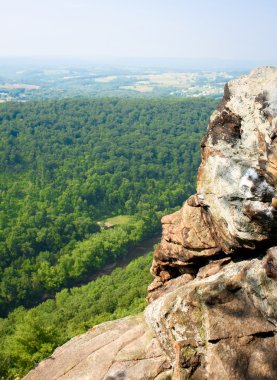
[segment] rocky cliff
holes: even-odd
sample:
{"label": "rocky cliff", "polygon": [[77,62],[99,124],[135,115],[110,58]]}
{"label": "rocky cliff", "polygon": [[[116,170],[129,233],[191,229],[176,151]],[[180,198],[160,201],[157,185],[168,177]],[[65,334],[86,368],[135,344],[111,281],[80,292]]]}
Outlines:
{"label": "rocky cliff", "polygon": [[163,218],[163,234],[161,244],[155,254],[152,271],[156,278],[156,283],[164,282],[184,273],[195,275],[199,268],[211,259],[240,256],[244,257],[253,254],[255,250],[272,246],[277,237],[277,200],[276,196],[277,172],[277,123],[276,119],[277,99],[277,71],[273,68],[255,70],[249,75],[226,84],[224,96],[218,109],[211,116],[207,133],[201,142],[202,160],[198,173],[197,184],[197,194],[188,199],[180,211]]}
{"label": "rocky cliff", "polygon": [[217,110],[212,114],[206,135],[201,143],[202,159],[197,178],[197,194],[190,197],[179,211],[162,219],[163,231],[161,242],[155,252],[151,270],[155,280],[149,287],[149,304],[143,316],[128,318],[98,326],[56,350],[52,357],[43,362],[27,375],[26,379],[106,379],[138,379],[251,380],[277,380],[277,246],[277,159],[277,69],[268,67],[255,70],[248,75],[232,81],[225,86],[224,96]]}

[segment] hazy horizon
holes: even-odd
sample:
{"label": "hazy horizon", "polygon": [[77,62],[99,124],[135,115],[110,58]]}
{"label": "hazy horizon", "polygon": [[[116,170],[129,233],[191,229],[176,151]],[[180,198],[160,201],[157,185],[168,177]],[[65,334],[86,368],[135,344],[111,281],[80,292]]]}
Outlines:
{"label": "hazy horizon", "polygon": [[261,60],[231,60],[216,58],[202,58],[197,59],[191,58],[169,58],[159,57],[155,58],[139,57],[85,57],[63,56],[59,57],[53,56],[24,57],[24,56],[5,56],[0,58],[0,67],[21,68],[25,67],[25,69],[54,67],[52,68],[64,67],[73,68],[82,67],[86,68],[98,66],[103,68],[134,69],[154,69],[172,70],[177,72],[186,71],[241,71],[248,72],[258,67],[265,66],[277,66],[277,60]]}
{"label": "hazy horizon", "polygon": [[41,3],[34,0],[21,1],[11,0],[1,6],[2,17],[0,27],[2,38],[0,42],[0,59],[34,59],[97,61],[137,61],[142,60],[201,61],[248,62],[252,62],[258,65],[277,65],[277,52],[273,45],[276,39],[275,16],[277,12],[277,2],[273,0],[255,1],[246,0],[243,2],[235,0],[231,3],[224,3],[218,0],[197,0],[193,2],[186,0],[142,0],[138,3],[131,3],[126,0],[51,0]]}

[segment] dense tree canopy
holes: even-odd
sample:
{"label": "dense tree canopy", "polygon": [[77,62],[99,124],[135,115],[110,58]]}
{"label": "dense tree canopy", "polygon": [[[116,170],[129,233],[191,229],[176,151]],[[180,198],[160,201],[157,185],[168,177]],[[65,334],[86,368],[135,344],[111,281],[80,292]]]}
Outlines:
{"label": "dense tree canopy", "polygon": [[149,269],[152,257],[152,252],[146,256],[135,260],[125,268],[117,268],[108,276],[104,276],[82,287],[63,290],[56,294],[56,299],[50,299],[36,307],[29,310],[20,307],[10,313],[8,318],[0,320],[0,380],[14,379],[25,374],[40,361],[51,354],[55,348],[74,336],[99,323],[137,313],[143,310],[146,305],[145,299],[147,286],[151,280]]}
{"label": "dense tree canopy", "polygon": [[[196,169],[199,163],[199,142],[206,128],[207,120],[215,101],[211,99],[179,100],[152,100],[103,99],[99,100],[69,100],[42,102],[0,104],[0,260],[0,311],[3,315],[14,307],[20,305],[30,306],[65,286],[73,285],[76,279],[85,278],[87,274],[123,252],[133,243],[157,227],[157,211],[165,210],[180,204],[193,191]],[[112,238],[113,232],[99,232],[97,221],[109,215],[128,214],[137,215],[137,221],[144,219],[144,226],[133,225],[116,230],[117,239]],[[107,241],[106,235],[114,241],[113,249],[102,242]],[[131,239],[130,229],[135,230]]]}
{"label": "dense tree canopy", "polygon": [[[0,320],[0,355],[0,377],[11,379],[22,374],[70,337],[100,322],[140,311],[144,306],[145,289],[150,280],[149,274],[150,256],[132,263],[125,271],[118,268],[110,278],[105,276],[85,287],[75,288],[70,291],[66,289],[88,280],[93,272],[125,255],[131,247],[160,228],[159,220],[161,216],[177,207],[194,191],[196,170],[200,161],[199,144],[206,128],[209,114],[215,106],[215,101],[211,99],[169,100],[110,99],[92,100],[69,100],[0,104],[0,312],[3,317],[10,311],[17,307],[8,317]],[[98,222],[117,215],[125,215],[125,223],[120,223],[110,230],[100,230]],[[36,308],[25,310],[23,306],[30,308],[44,299],[49,299]]]}

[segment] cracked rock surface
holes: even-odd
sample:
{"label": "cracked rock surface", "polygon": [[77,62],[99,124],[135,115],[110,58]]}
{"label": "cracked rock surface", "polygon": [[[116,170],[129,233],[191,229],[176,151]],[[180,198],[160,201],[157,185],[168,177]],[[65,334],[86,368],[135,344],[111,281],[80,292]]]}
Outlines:
{"label": "cracked rock surface", "polygon": [[146,320],[152,327],[162,346],[174,367],[174,379],[243,380],[272,380],[277,379],[277,281],[267,276],[267,269],[268,261],[277,263],[277,248],[274,253],[269,254],[263,259],[255,259],[228,264],[217,273],[203,279],[197,278],[173,291],[158,298],[149,305],[145,312]]}
{"label": "cracked rock surface", "polygon": [[217,110],[212,114],[206,135],[201,142],[202,159],[197,178],[197,193],[189,198],[180,210],[162,219],[163,230],[161,242],[155,252],[151,270],[155,278],[148,290],[150,303],[145,312],[146,320],[153,329],[172,364],[174,380],[277,380],[277,145],[277,68],[267,67],[255,70],[248,75],[229,82],[225,87],[225,94]]}
{"label": "cracked rock surface", "polygon": [[28,380],[119,380],[123,379],[138,380],[151,379],[161,380],[166,379],[169,373],[170,364],[167,357],[161,349],[157,340],[152,330],[146,325],[143,315],[125,318],[115,321],[104,323],[90,330],[85,334],[75,337],[61,347],[55,350],[51,357],[43,361],[24,378]]}
{"label": "cracked rock surface", "polygon": [[[179,211],[162,219],[163,231],[161,242],[155,253],[152,268],[156,283],[163,283],[183,273],[196,274],[199,268],[213,260],[229,255],[248,256],[250,250],[269,248],[277,239],[277,68],[267,67],[254,70],[247,76],[243,76],[226,84],[224,96],[216,111],[211,116],[207,132],[201,143],[202,161],[198,171],[197,184],[197,194],[190,197]],[[150,291],[150,301],[152,296]]]}

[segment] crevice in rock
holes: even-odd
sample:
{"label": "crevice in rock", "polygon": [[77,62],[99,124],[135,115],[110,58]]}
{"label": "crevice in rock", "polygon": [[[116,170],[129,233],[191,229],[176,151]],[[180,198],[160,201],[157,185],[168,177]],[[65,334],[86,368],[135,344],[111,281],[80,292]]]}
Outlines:
{"label": "crevice in rock", "polygon": [[156,376],[152,379],[154,380],[158,379],[160,376],[161,375],[165,376],[164,377],[164,379],[162,380],[172,380],[172,369],[168,369],[164,371],[162,371]]}
{"label": "crevice in rock", "polygon": [[[243,244],[247,247],[244,248],[240,248],[234,251],[232,255],[232,261],[235,263],[242,261],[248,261],[256,258],[261,260],[265,255],[265,252],[270,248],[276,245],[277,243],[275,239],[269,239],[267,240],[258,242],[254,242],[243,240],[245,241],[241,241],[241,244]],[[250,247],[252,246],[253,248]]]}
{"label": "crevice in rock", "polygon": [[[171,261],[169,260],[161,265],[160,269],[170,274],[169,281],[185,274],[190,274],[196,277],[201,269],[207,266],[217,262],[221,260],[230,258],[230,260],[225,262],[222,266],[227,265],[230,261],[234,263],[245,261],[250,261],[254,259],[262,260],[264,256],[264,252],[268,250],[272,246],[276,245],[276,240],[269,240],[265,241],[259,242],[254,243],[250,241],[249,242],[245,241],[241,243],[245,245],[245,248],[239,248],[235,250],[231,254],[227,254],[221,250],[213,255],[212,258],[208,256],[204,256],[194,257],[184,262],[184,265],[180,265],[181,258],[175,263],[173,259]],[[200,253],[203,249],[199,249]],[[193,250],[197,252],[197,249]],[[162,282],[167,282],[167,280]]]}
{"label": "crevice in rock", "polygon": [[[183,245],[182,243],[175,241],[171,239],[168,239],[164,238],[164,240],[168,243],[169,243],[180,246],[190,251],[196,252],[200,252],[206,250],[213,250],[217,248],[216,246],[212,246],[203,248],[199,248],[190,246]],[[200,238],[199,240],[201,241]],[[186,261],[188,261],[187,259]]]}
{"label": "crevice in rock", "polygon": [[277,331],[273,330],[272,331],[260,332],[255,333],[247,335],[237,336],[231,336],[215,339],[209,339],[207,343],[216,344],[223,340],[233,339],[240,338],[248,337],[259,338],[270,338],[274,337],[277,332]]}

